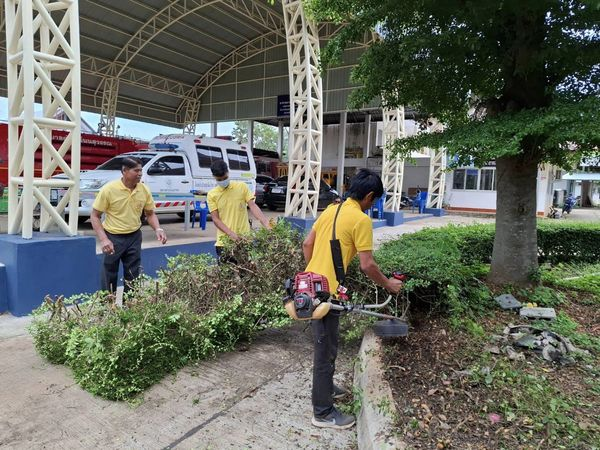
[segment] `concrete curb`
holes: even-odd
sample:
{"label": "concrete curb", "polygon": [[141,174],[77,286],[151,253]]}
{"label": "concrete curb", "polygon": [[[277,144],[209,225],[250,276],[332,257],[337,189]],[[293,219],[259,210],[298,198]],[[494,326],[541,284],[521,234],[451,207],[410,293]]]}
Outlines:
{"label": "concrete curb", "polygon": [[384,378],[384,372],[381,357],[382,347],[380,341],[374,334],[372,330],[367,330],[361,344],[358,360],[355,365],[354,382],[355,387],[362,396],[361,409],[357,418],[357,437],[359,450],[407,450],[407,445],[393,434],[394,428],[394,418],[398,415],[390,386]]}

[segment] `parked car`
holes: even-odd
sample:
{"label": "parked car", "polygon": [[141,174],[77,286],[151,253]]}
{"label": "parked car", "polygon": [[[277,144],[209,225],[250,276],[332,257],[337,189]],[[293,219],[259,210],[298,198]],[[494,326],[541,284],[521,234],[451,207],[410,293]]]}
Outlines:
{"label": "parked car", "polygon": [[266,175],[257,175],[256,180],[255,203],[261,208],[264,204],[264,186],[269,183],[271,183],[275,180],[271,177]]}
{"label": "parked car", "polygon": [[[264,202],[270,210],[274,211],[285,207],[287,190],[287,175],[276,179],[271,183],[265,185],[263,194]],[[331,187],[321,179],[320,186],[318,204],[318,209],[323,209],[340,197],[336,190]]]}

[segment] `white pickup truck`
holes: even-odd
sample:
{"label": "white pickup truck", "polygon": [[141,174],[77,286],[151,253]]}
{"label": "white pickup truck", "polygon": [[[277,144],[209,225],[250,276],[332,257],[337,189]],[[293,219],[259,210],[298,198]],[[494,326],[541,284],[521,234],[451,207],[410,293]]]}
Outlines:
{"label": "white pickup truck", "polygon": [[[192,192],[203,196],[216,185],[210,170],[211,163],[222,158],[228,163],[231,180],[245,181],[252,193],[256,190],[256,168],[250,149],[228,140],[189,135],[178,134],[176,135],[160,135],[150,141],[148,150],[121,154],[107,161],[95,169],[80,173],[79,222],[83,223],[90,217],[94,200],[101,187],[108,182],[121,177],[122,158],[130,156],[138,158],[142,161],[143,169],[142,182],[148,186],[157,204],[156,213],[178,213],[182,218],[185,208],[185,201],[191,201]],[[52,192],[53,202],[57,202],[63,192],[56,190]]]}

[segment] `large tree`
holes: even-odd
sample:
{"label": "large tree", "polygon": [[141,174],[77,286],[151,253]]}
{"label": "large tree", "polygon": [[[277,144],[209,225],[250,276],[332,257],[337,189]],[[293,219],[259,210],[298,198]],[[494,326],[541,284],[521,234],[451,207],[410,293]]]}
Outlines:
{"label": "large tree", "polygon": [[446,126],[442,133],[424,134],[395,143],[395,150],[404,155],[419,147],[446,148],[455,165],[482,165],[495,159],[497,170],[497,202],[496,229],[490,280],[499,283],[528,284],[537,268],[536,201],[536,181],[538,166],[544,162],[570,168],[583,155],[597,153],[600,146],[600,3],[596,0],[330,0],[305,0],[306,9],[319,21],[331,21],[345,25],[322,52],[324,66],[334,64],[348,45],[367,32],[376,31],[380,37],[366,51],[351,76],[359,86],[350,98],[352,106],[357,107],[379,97],[383,107],[410,105],[427,117],[436,117]]}

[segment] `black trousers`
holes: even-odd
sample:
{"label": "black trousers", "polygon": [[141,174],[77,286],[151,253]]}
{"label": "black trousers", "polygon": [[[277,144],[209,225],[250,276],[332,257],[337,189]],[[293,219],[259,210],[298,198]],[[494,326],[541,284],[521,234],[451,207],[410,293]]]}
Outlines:
{"label": "black trousers", "polygon": [[317,320],[312,320],[311,324],[312,328],[314,347],[313,372],[312,398],[313,410],[315,416],[322,417],[330,413],[333,409],[333,378],[338,348],[340,314],[336,311],[330,311],[323,319]]}
{"label": "black trousers", "polygon": [[111,255],[105,254],[103,264],[103,268],[101,278],[101,288],[111,292],[115,292],[117,288],[119,266],[121,261],[123,262],[124,284],[124,292],[128,292],[131,288],[131,282],[140,275],[142,234],[141,229],[134,232],[126,234],[114,234],[107,232],[105,233],[114,246],[114,253]]}
{"label": "black trousers", "polygon": [[217,256],[217,260],[218,264],[226,264],[228,263],[237,264],[237,261],[232,256],[224,254],[224,250],[222,246],[216,246],[215,249]]}

